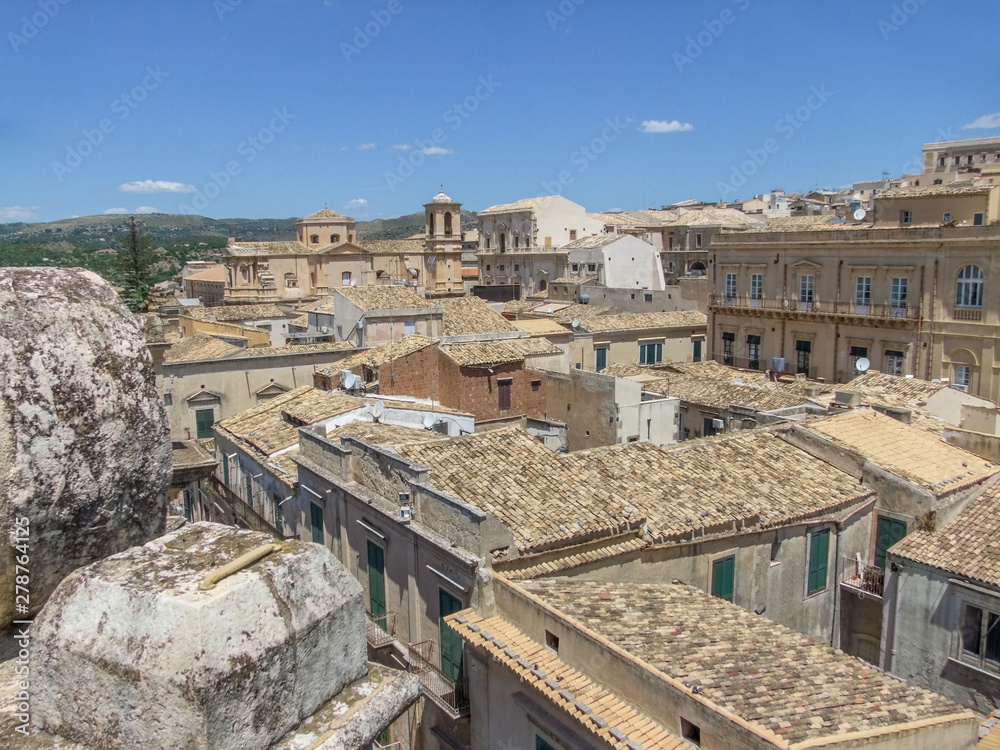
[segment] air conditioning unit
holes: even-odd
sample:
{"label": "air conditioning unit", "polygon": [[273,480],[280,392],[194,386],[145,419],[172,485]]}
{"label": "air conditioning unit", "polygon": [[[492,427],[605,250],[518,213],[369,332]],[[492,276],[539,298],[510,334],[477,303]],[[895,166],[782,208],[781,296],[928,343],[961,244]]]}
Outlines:
{"label": "air conditioning unit", "polygon": [[400,506],[400,521],[404,523],[409,522],[412,518],[412,511],[411,507],[407,506]]}
{"label": "air conditioning unit", "polygon": [[777,372],[784,372],[785,368],[785,358],[779,357],[773,357],[773,365],[772,369]]}
{"label": "air conditioning unit", "polygon": [[713,429],[725,429],[725,424],[724,420],[716,418],[712,420],[712,425]]}
{"label": "air conditioning unit", "polygon": [[325,325],[319,327],[322,334],[328,334],[329,332],[329,327]]}

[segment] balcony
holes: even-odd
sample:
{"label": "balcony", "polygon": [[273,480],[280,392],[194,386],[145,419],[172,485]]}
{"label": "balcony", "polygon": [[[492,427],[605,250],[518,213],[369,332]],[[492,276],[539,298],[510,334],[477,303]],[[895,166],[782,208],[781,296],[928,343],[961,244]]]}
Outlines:
{"label": "balcony", "polygon": [[952,313],[953,320],[959,321],[978,322],[982,321],[982,316],[983,312],[982,308],[962,307],[954,307]]}
{"label": "balcony", "polygon": [[856,557],[844,557],[841,585],[858,593],[859,596],[876,598],[881,600],[883,594],[885,578],[885,570],[876,566],[862,561]]}
{"label": "balcony", "polygon": [[710,295],[710,305],[723,313],[726,309],[763,311],[764,313],[795,314],[813,316],[846,316],[885,320],[916,321],[920,316],[920,306],[881,304],[868,303],[863,305],[852,301],[803,301],[793,298],[753,298],[742,296]]}
{"label": "balcony", "polygon": [[396,611],[390,611],[378,616],[367,615],[367,643],[375,651],[392,645],[395,640]]}
{"label": "balcony", "polygon": [[423,694],[452,718],[456,720],[469,715],[469,706],[467,684],[465,680],[456,682],[445,675],[429,660],[434,646],[432,640],[409,645],[409,671],[418,675],[421,681]]}

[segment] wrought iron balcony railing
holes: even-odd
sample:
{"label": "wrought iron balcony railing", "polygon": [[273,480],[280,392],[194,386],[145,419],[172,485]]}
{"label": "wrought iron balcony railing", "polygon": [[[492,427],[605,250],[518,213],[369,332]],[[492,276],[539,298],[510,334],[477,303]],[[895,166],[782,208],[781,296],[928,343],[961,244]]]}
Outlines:
{"label": "wrought iron balcony railing", "polygon": [[892,319],[915,320],[919,318],[920,307],[902,304],[860,303],[852,301],[842,301],[838,302],[821,300],[804,301],[793,298],[783,298],[765,297],[757,298],[742,296],[710,295],[710,304],[715,307],[748,310],[758,309],[772,311],[798,312],[822,314],[834,314],[883,319]]}

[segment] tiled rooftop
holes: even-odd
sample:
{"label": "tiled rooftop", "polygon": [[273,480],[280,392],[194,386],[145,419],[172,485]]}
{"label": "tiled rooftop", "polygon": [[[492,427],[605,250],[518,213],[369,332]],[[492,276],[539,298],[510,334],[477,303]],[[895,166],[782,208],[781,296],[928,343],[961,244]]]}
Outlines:
{"label": "tiled rooftop", "polygon": [[400,239],[398,240],[359,240],[357,244],[368,252],[377,255],[410,255],[425,253],[425,246],[423,240],[407,239]]}
{"label": "tiled rooftop", "polygon": [[763,225],[765,221],[760,217],[749,216],[735,209],[727,209],[708,208],[701,210],[686,211],[673,222],[667,227],[681,227],[714,226],[736,228],[755,228]]}
{"label": "tiled rooftop", "polygon": [[559,335],[566,335],[571,332],[568,328],[555,321],[547,319],[520,319],[513,323],[515,329],[527,332],[532,336]]}
{"label": "tiled rooftop", "polygon": [[1000,467],[944,441],[930,432],[867,409],[860,409],[845,414],[813,421],[802,427],[809,431],[861,456],[874,464],[937,494],[947,494],[979,482],[1000,471]]}
{"label": "tiled rooftop", "polygon": [[196,332],[191,336],[182,338],[171,345],[164,355],[164,362],[171,363],[195,361],[227,358],[243,351],[242,349],[205,333]]}
{"label": "tiled rooftop", "polygon": [[953,574],[959,575],[1000,587],[1000,485],[994,485],[971,503],[963,511],[944,526],[932,532],[915,531],[891,548],[893,554],[939,568]]}
{"label": "tiled rooftop", "polygon": [[590,249],[596,249],[601,248],[623,239],[624,235],[612,235],[590,235],[570,242],[562,247],[563,250]]}
{"label": "tiled rooftop", "polygon": [[555,196],[545,196],[533,198],[524,199],[511,203],[494,205],[480,212],[479,216],[494,214],[528,210],[550,200]]}
{"label": "tiled rooftop", "polygon": [[316,246],[308,246],[296,240],[292,241],[257,242],[249,241],[237,241],[228,245],[221,253],[225,256],[281,256],[314,254],[324,249]]}
{"label": "tiled rooftop", "polygon": [[964,181],[957,181],[949,184],[935,185],[920,187],[903,187],[893,188],[876,196],[876,200],[948,196],[961,195],[978,195],[987,196],[997,185],[978,185]]}
{"label": "tiled rooftop", "polygon": [[430,302],[407,287],[399,285],[370,285],[372,286],[341,287],[336,289],[335,293],[341,295],[355,304],[358,308],[368,311],[377,311],[382,310],[420,308],[434,306]]}
{"label": "tiled rooftop", "polygon": [[462,297],[460,298],[444,298],[435,302],[443,309],[443,327],[445,336],[485,333],[510,332],[518,330],[514,325],[497,312],[485,301],[476,297]]}
{"label": "tiled rooftop", "polygon": [[200,281],[225,282],[227,273],[224,265],[217,265],[185,277],[183,280]]}
{"label": "tiled rooftop", "polygon": [[569,715],[577,728],[583,730],[585,736],[594,735],[609,746],[621,750],[634,750],[636,743],[646,750],[673,750],[691,747],[688,743],[673,736],[660,725],[586,675],[568,665],[553,651],[534,641],[509,622],[500,617],[484,619],[470,609],[445,618],[468,644],[485,649],[493,658]]}
{"label": "tiled rooftop", "polygon": [[589,316],[581,319],[581,328],[592,333],[602,333],[632,331],[645,331],[670,328],[692,328],[705,327],[707,323],[707,316],[703,313],[696,311],[677,311],[673,312],[658,312]]}
{"label": "tiled rooftop", "polygon": [[281,319],[286,317],[284,312],[274,304],[270,303],[260,304],[228,305],[208,308],[202,307],[186,309],[184,314],[201,321],[233,322],[246,320],[265,319]]}
{"label": "tiled rooftop", "polygon": [[278,356],[333,351],[355,350],[357,346],[352,342],[323,342],[321,343],[292,345],[281,347],[251,347],[239,350],[233,357]]}
{"label": "tiled rooftop", "polygon": [[515,585],[584,628],[626,652],[646,669],[652,668],[677,681],[699,688],[701,697],[744,720],[794,743],[911,724],[919,721],[967,718],[972,712],[940,696],[887,675],[861,661],[693,587],[680,584],[613,583],[557,578],[521,582]]}
{"label": "tiled rooftop", "polygon": [[459,366],[486,365],[523,361],[529,356],[559,354],[563,352],[544,338],[529,337],[525,338],[451,344],[441,344],[441,351]]}
{"label": "tiled rooftop", "polygon": [[355,223],[354,219],[325,207],[303,218],[303,220],[318,219],[330,220],[347,223]]}
{"label": "tiled rooftop", "polygon": [[350,370],[366,365],[373,368],[377,368],[394,360],[403,357],[431,345],[436,344],[436,340],[416,335],[409,335],[399,340],[390,342],[378,347],[363,350],[316,371],[320,374],[328,376],[334,375],[341,370]]}
{"label": "tiled rooftop", "polygon": [[[770,411],[804,405],[806,397],[782,389],[773,384],[769,386],[737,383],[693,375],[676,374],[644,384],[644,389],[650,392],[677,397],[684,401],[720,409],[728,409],[732,404],[760,411]],[[663,371],[649,370],[649,374],[659,374]]]}
{"label": "tiled rooftop", "polygon": [[327,437],[331,442],[339,442],[342,437],[354,437],[372,443],[392,448],[400,446],[436,442],[448,439],[436,431],[413,427],[407,427],[364,421],[358,421],[341,426],[329,431]]}

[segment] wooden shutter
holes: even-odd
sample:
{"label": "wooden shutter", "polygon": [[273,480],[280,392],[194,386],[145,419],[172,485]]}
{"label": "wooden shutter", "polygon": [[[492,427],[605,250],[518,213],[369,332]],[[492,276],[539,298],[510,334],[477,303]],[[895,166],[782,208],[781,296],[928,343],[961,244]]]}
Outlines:
{"label": "wooden shutter", "polygon": [[827,587],[827,577],[829,542],[830,533],[829,528],[810,534],[810,539],[807,587],[807,595],[823,589]]}
{"label": "wooden shutter", "polygon": [[511,409],[511,381],[507,380],[508,381],[498,381],[499,409],[502,411]]}
{"label": "wooden shutter", "polygon": [[[370,605],[370,613],[374,619],[386,614],[386,601],[384,567],[384,549],[371,541],[367,541],[367,553]],[[375,620],[384,628],[384,620]]]}
{"label": "wooden shutter", "polygon": [[325,543],[325,538],[323,526],[323,509],[314,503],[310,503],[311,515],[311,523],[312,541],[321,545]]}
{"label": "wooden shutter", "polygon": [[463,606],[461,601],[444,590],[439,589],[439,598],[440,616],[439,620],[441,657],[441,670],[448,677],[457,682],[461,679],[463,668],[463,646],[461,636],[444,622],[444,618],[448,615],[462,610]]}
{"label": "wooden shutter", "polygon": [[885,568],[885,558],[887,550],[906,535],[906,523],[900,520],[879,516],[877,524],[877,538],[874,564],[880,568]]}
{"label": "wooden shutter", "polygon": [[735,568],[735,556],[731,556],[713,562],[713,584],[712,591],[713,595],[729,601],[733,601],[734,578]]}
{"label": "wooden shutter", "polygon": [[196,410],[196,423],[197,437],[201,439],[211,438],[215,435],[212,428],[214,423],[214,410],[210,409]]}

